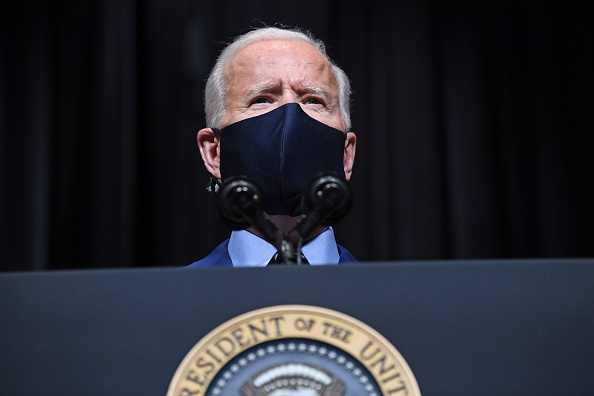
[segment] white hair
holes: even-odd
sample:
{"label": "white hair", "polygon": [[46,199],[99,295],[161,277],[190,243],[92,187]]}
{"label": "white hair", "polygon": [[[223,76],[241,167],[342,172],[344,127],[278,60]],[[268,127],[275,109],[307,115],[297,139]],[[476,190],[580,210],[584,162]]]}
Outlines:
{"label": "white hair", "polygon": [[253,43],[269,40],[299,40],[310,44],[320,51],[330,63],[335,78],[338,91],[341,117],[347,131],[351,131],[350,108],[350,100],[351,90],[349,80],[345,72],[336,65],[328,56],[323,42],[313,37],[311,33],[298,30],[273,27],[266,27],[251,31],[238,37],[221,52],[207,80],[204,99],[206,120],[207,126],[220,128],[225,116],[225,71],[230,61],[243,49]]}

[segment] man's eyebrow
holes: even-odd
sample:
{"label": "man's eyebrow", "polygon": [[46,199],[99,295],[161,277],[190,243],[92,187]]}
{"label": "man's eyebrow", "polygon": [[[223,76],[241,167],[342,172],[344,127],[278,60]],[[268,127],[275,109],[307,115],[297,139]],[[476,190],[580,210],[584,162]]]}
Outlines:
{"label": "man's eyebrow", "polygon": [[333,107],[337,104],[338,98],[332,94],[330,90],[323,86],[314,85],[316,86],[306,86],[302,87],[300,94],[316,94],[323,97],[325,99],[327,106]]}
{"label": "man's eyebrow", "polygon": [[273,83],[275,82],[271,82],[269,83],[261,84],[253,87],[248,90],[245,95],[245,97],[249,98],[260,95],[260,94],[274,90],[274,89],[277,84]]}
{"label": "man's eyebrow", "polygon": [[329,90],[326,88],[322,86],[306,86],[301,89],[305,93],[314,93],[328,97],[332,97]]}

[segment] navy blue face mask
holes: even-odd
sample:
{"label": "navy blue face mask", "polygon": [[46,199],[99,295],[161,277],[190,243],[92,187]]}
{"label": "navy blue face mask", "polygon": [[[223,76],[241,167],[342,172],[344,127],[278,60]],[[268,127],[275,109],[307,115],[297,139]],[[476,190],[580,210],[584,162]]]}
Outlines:
{"label": "navy blue face mask", "polygon": [[228,177],[242,175],[252,179],[260,188],[263,194],[264,211],[270,215],[284,215],[297,216],[302,214],[301,205],[302,194],[312,180],[321,172],[335,172],[344,176],[343,158],[346,133],[326,125],[308,116],[297,103],[289,103],[265,114],[247,119],[231,124],[220,130],[220,142],[221,174],[223,182]]}

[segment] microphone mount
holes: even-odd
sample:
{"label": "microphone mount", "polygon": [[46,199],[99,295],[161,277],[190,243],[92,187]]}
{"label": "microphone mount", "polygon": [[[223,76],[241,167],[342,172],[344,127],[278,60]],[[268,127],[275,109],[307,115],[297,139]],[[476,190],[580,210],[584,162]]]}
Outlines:
{"label": "microphone mount", "polygon": [[[303,195],[302,202],[302,208],[305,215],[300,219],[292,230],[285,234],[268,218],[263,211],[262,195],[258,186],[246,176],[236,176],[228,178],[222,183],[218,192],[217,210],[224,223],[234,230],[246,229],[251,226],[266,240],[277,248],[278,254],[286,264],[301,264],[301,248],[303,243],[317,226],[329,226],[340,220],[350,209],[352,205],[352,192],[345,178],[334,173],[323,173],[313,179]],[[294,232],[298,235],[297,247],[290,237]]]}
{"label": "microphone mount", "polygon": [[297,224],[294,229],[299,235],[301,239],[306,239],[317,225],[329,226],[337,222],[345,216],[352,206],[352,192],[350,187],[345,178],[335,173],[323,173],[313,179],[304,194],[302,200],[302,206],[303,210],[306,214]]}

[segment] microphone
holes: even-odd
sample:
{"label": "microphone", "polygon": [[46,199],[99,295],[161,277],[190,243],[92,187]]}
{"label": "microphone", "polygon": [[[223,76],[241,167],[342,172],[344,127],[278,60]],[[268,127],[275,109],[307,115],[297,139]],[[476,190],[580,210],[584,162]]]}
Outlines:
{"label": "microphone", "polygon": [[262,195],[258,186],[246,176],[234,176],[225,180],[220,187],[218,194],[217,206],[218,212],[223,221],[233,230],[240,230],[248,228],[251,225],[267,239],[271,244],[276,245],[276,234],[279,230],[271,221],[264,216],[262,208]]}
{"label": "microphone", "polygon": [[324,173],[313,179],[308,188],[304,193],[302,200],[302,206],[305,217],[296,225],[294,230],[299,234],[302,239],[305,239],[313,230],[317,225],[329,226],[335,223],[344,217],[348,212],[352,206],[352,192],[350,187],[344,177],[334,173]]}

